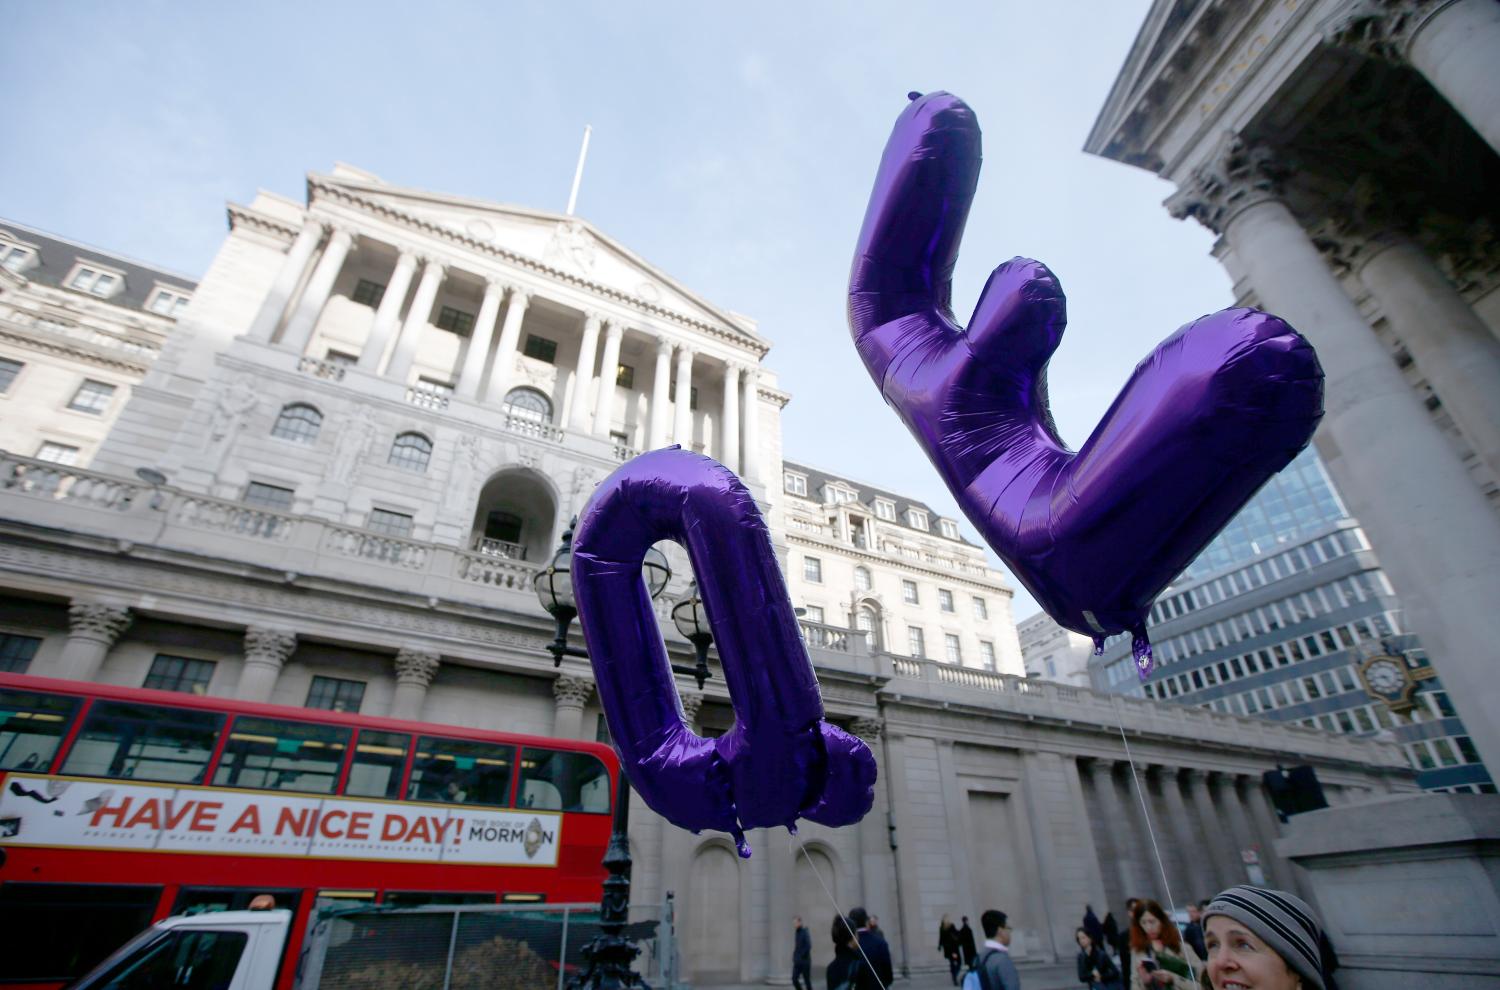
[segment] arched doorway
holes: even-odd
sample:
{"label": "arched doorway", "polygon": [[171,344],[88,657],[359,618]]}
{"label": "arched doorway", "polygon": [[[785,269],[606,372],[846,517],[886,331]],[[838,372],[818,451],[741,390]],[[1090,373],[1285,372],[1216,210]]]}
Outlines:
{"label": "arched doorway", "polygon": [[549,483],[539,475],[527,469],[507,469],[490,478],[480,492],[473,521],[470,549],[486,555],[540,563],[547,561],[556,541],[557,498]]}
{"label": "arched doorway", "polygon": [[[825,882],[839,904],[844,902],[834,861],[825,849],[815,844],[808,844],[805,848],[807,854],[795,853],[795,911],[809,930],[812,948],[811,963],[814,985],[821,984],[823,971],[832,958],[832,944],[830,932],[835,911],[823,886]],[[792,938],[791,930],[784,932],[773,932],[773,937]]]}
{"label": "arched doorway", "polygon": [[714,842],[701,847],[693,859],[689,879],[689,897],[683,921],[684,962],[695,984],[740,983],[740,864],[736,855],[727,845]]}

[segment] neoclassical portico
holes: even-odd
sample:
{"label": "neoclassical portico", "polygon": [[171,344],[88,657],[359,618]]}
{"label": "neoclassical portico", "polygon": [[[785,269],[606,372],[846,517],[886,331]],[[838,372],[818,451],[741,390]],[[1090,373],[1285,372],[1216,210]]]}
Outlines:
{"label": "neoclassical portico", "polygon": [[1326,375],[1326,415],[1314,440],[1353,515],[1363,524],[1484,758],[1500,762],[1500,688],[1490,674],[1500,641],[1500,617],[1490,605],[1500,593],[1500,352],[1500,255],[1490,231],[1500,217],[1493,191],[1500,178],[1500,95],[1493,66],[1500,64],[1500,5],[1486,0],[1314,0],[1296,3],[1199,4],[1156,2],[1085,147],[1091,152],[1150,169],[1179,187],[1165,204],[1174,216],[1196,220],[1220,236],[1214,252],[1231,274],[1240,300],[1279,314],[1313,341]]}

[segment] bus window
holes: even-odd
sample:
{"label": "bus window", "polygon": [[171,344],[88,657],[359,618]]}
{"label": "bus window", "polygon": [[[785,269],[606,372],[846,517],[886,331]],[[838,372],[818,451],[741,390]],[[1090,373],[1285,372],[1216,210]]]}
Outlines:
{"label": "bus window", "polygon": [[404,764],[411,740],[411,735],[373,730],[362,729],[358,736],[351,768],[344,795],[393,799],[398,799]]}
{"label": "bus window", "polygon": [[186,783],[201,783],[225,717],[221,714],[124,702],[96,701],[89,710],[80,735],[71,748],[62,770],[65,774]]}
{"label": "bus window", "polygon": [[24,691],[0,690],[0,770],[17,770],[43,773],[47,771],[79,705],[79,699]]}
{"label": "bus window", "polygon": [[494,892],[441,892],[419,891],[386,891],[383,898],[383,904],[390,906],[412,907],[436,905],[494,904],[496,899]]}
{"label": "bus window", "polygon": [[11,949],[6,951],[3,969],[5,980],[65,980],[82,975],[150,923],[163,887],[7,881],[0,885],[0,929]]}
{"label": "bus window", "polygon": [[523,751],[518,806],[543,810],[606,813],[610,812],[610,789],[607,771],[599,759],[588,753],[527,748]]}
{"label": "bus window", "polygon": [[463,740],[420,737],[417,743],[408,795],[408,799],[444,803],[503,807],[508,805],[515,749],[511,746]]}
{"label": "bus window", "polygon": [[273,898],[276,907],[289,909],[295,914],[301,895],[300,889],[265,887],[206,887],[182,886],[171,908],[171,915],[193,915],[235,910],[248,910],[255,898],[261,895],[268,895]]}
{"label": "bus window", "polygon": [[335,791],[343,759],[351,734],[348,728],[310,723],[280,721],[250,716],[237,716],[230,730],[229,738],[214,777],[214,785],[285,791],[331,794]]}

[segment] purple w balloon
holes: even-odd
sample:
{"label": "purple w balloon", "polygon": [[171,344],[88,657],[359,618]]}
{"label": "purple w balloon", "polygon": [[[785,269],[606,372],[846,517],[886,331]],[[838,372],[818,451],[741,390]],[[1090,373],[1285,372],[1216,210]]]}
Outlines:
{"label": "purple w balloon", "polygon": [[1108,635],[1129,631],[1142,679],[1152,670],[1145,618],[1153,601],[1263,484],[1306,446],[1322,414],[1322,372],[1311,345],[1281,319],[1252,309],[1231,309],[1200,318],[1176,331],[1144,359],[1087,441],[1074,453],[1059,439],[1048,406],[1045,371],[1066,326],[1064,296],[1054,275],[1039,262],[1016,257],[991,274],[967,328],[956,323],[951,308],[951,277],[981,165],[980,132],[974,112],[959,98],[942,92],[913,96],[887,143],[854,257],[847,300],[854,344],[881,393],[915,436],[972,523],[1047,613],[1067,628],[1092,636],[1099,650]]}

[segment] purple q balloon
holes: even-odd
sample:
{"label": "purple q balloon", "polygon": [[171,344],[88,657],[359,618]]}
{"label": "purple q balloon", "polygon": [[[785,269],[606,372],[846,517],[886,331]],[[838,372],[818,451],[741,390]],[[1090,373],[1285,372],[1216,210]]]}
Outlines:
{"label": "purple q balloon", "polygon": [[[744,829],[781,825],[793,828],[798,817],[836,827],[858,821],[872,807],[876,765],[865,743],[825,721],[816,677],[806,652],[766,526],[750,493],[731,471],[707,457],[673,447],[637,456],[601,483],[582,514],[573,545],[571,578],[605,716],[629,780],[649,806],[676,825],[696,831],[709,827],[731,833],[742,856],[749,856]],[[700,738],[687,727],[652,605],[640,572],[645,552],[654,544],[669,538],[686,546],[709,618],[735,714],[735,727],[717,739]]]}
{"label": "purple q balloon", "polygon": [[1093,637],[1098,650],[1108,635],[1129,630],[1142,679],[1152,670],[1145,618],[1154,598],[1206,545],[1259,487],[1306,446],[1322,414],[1322,372],[1310,343],[1282,320],[1251,309],[1232,309],[1205,316],[1177,330],[1142,361],[1088,440],[1075,454],[1060,441],[1047,405],[1046,368],[1065,327],[1065,298],[1054,275],[1041,263],[1016,257],[991,274],[966,330],[956,323],[951,309],[951,275],[981,166],[980,131],[972,109],[950,93],[919,94],[899,117],[881,161],[852,266],[847,309],[854,342],[874,381],[920,443],[973,524],[1050,616],[1065,626]]}

